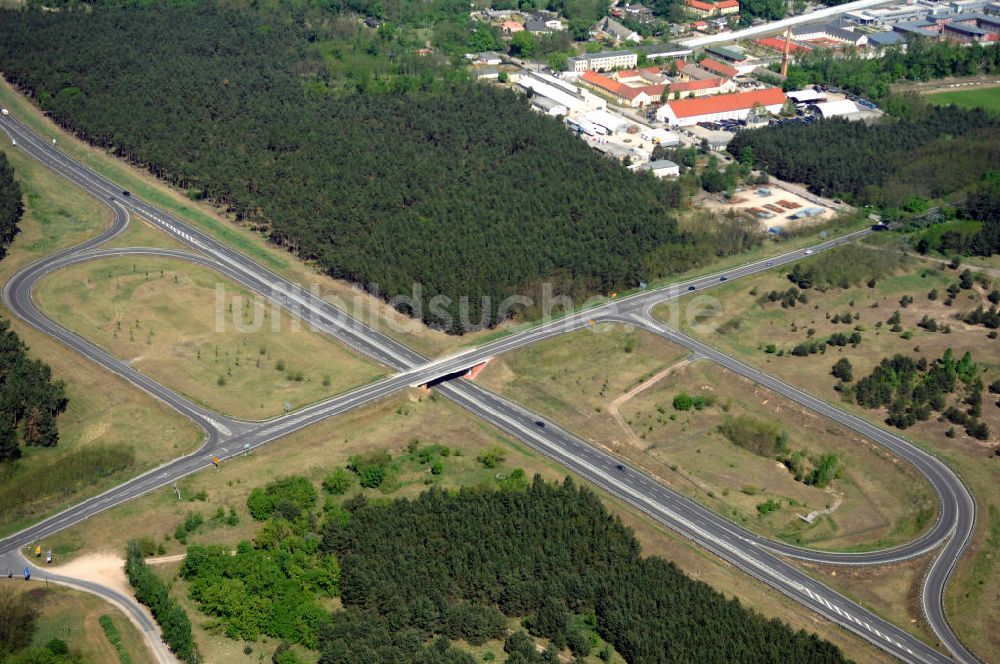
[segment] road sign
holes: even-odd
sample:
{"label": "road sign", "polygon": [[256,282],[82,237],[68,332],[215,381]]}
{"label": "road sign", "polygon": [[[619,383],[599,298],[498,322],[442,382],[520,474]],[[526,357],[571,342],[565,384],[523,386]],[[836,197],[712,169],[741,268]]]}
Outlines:
{"label": "road sign", "polygon": [[38,557],[41,555],[42,550],[39,544],[35,548],[35,556]]}
{"label": "road sign", "polygon": [[218,467],[220,463],[220,459],[218,457],[214,456],[212,458],[212,463],[217,467]]}

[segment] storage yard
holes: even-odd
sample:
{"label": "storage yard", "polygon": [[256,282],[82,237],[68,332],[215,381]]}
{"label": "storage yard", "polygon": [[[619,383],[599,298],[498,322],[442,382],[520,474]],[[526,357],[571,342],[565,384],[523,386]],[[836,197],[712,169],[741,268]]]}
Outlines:
{"label": "storage yard", "polygon": [[791,224],[825,220],[833,216],[835,212],[830,208],[808,200],[797,194],[773,184],[760,187],[738,189],[730,199],[722,195],[705,195],[699,202],[703,207],[716,210],[745,210],[760,221],[761,225],[768,229],[784,229]]}

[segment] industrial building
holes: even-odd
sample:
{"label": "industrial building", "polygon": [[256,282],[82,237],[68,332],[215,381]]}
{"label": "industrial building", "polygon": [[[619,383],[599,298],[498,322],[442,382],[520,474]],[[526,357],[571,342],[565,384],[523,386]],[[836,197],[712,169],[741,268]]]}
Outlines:
{"label": "industrial building", "polygon": [[655,176],[660,178],[670,176],[679,176],[679,165],[669,160],[657,160],[638,165],[638,169],[649,171]]}
{"label": "industrial building", "polygon": [[891,46],[895,46],[905,43],[905,39],[901,33],[893,31],[883,31],[868,34],[868,47],[875,50]]}
{"label": "industrial building", "polygon": [[557,101],[536,94],[531,99],[531,107],[535,110],[547,115],[554,117],[565,116],[569,115],[569,110],[565,105],[561,104]]}
{"label": "industrial building", "polygon": [[781,88],[767,88],[767,89],[672,101],[666,103],[656,111],[657,120],[679,126],[688,126],[703,122],[712,122],[729,119],[746,120],[755,106],[760,106],[772,114],[780,111],[787,98]]}
{"label": "industrial building", "polygon": [[656,19],[653,10],[639,3],[625,4],[623,12],[624,16],[641,24],[651,23]]}
{"label": "industrial building", "polygon": [[733,78],[739,74],[739,71],[735,68],[710,58],[704,58],[699,63],[700,68],[708,71],[718,76],[729,78]]}
{"label": "industrial building", "polygon": [[830,42],[847,44],[859,47],[864,46],[867,42],[867,36],[863,33],[844,28],[832,23],[818,25],[801,26],[792,28],[791,35],[796,41],[815,42]]}
{"label": "industrial building", "polygon": [[856,103],[848,99],[841,100],[821,102],[813,104],[813,107],[820,116],[826,119],[841,116],[849,116],[858,113],[860,110]]}
{"label": "industrial building", "polygon": [[666,44],[660,44],[643,46],[638,49],[649,60],[655,60],[673,58],[682,60],[693,53],[692,48],[675,44],[668,43]]}
{"label": "industrial building", "polygon": [[580,76],[580,81],[600,92],[613,98],[617,103],[635,108],[645,107],[651,103],[659,100],[666,88],[664,84],[634,87],[621,82],[603,74],[592,71],[586,71]]}
{"label": "industrial building", "polygon": [[544,97],[557,105],[565,107],[567,113],[582,113],[606,108],[606,102],[602,99],[560,79],[545,74],[533,72],[524,72],[517,84],[520,88],[533,94],[533,100],[538,97]]}
{"label": "industrial building", "polygon": [[762,62],[752,57],[741,47],[736,45],[730,45],[722,46],[713,44],[704,49],[716,59],[729,65],[738,70],[742,74],[748,74]]}
{"label": "industrial building", "polygon": [[786,92],[786,96],[793,101],[796,105],[813,104],[827,101],[824,93],[821,93],[811,87],[803,90]]}
{"label": "industrial building", "polygon": [[680,137],[674,133],[662,128],[649,128],[642,132],[641,137],[644,141],[648,141],[656,145],[667,146],[680,145]]}
{"label": "industrial building", "polygon": [[602,129],[607,134],[615,134],[625,132],[631,123],[630,121],[622,116],[611,113],[605,110],[594,110],[586,113],[582,116],[585,120]]}
{"label": "industrial building", "polygon": [[618,68],[631,68],[637,66],[638,56],[634,51],[608,51],[568,58],[569,71],[580,73],[588,71],[606,71]]}

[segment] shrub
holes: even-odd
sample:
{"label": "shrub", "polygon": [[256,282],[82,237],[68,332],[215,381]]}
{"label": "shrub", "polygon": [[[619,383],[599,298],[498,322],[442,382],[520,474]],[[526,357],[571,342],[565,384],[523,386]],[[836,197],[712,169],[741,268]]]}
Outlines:
{"label": "shrub", "polygon": [[850,361],[846,358],[841,358],[832,366],[831,374],[835,377],[844,382],[851,382],[853,379],[853,369]]}
{"label": "shrub", "polygon": [[675,410],[682,411],[689,411],[693,406],[693,400],[691,396],[685,393],[679,393],[673,398],[672,405]]}
{"label": "shrub", "polygon": [[757,420],[749,416],[742,415],[737,417],[727,416],[718,428],[719,432],[727,438],[733,444],[765,457],[774,457],[785,450],[787,446],[786,437],[775,424],[761,420]]}
{"label": "shrub", "polygon": [[190,620],[183,608],[170,597],[169,591],[164,581],[147,566],[136,542],[130,541],[127,547],[126,564],[125,569],[127,577],[134,591],[137,600],[148,607],[161,628],[164,640],[172,651],[186,664],[199,664],[200,658],[193,638]]}
{"label": "shrub", "polygon": [[391,456],[386,451],[375,451],[365,455],[356,455],[349,458],[348,468],[358,476],[360,485],[365,488],[378,488],[384,482],[390,471]]}
{"label": "shrub", "polygon": [[346,469],[338,467],[326,476],[322,482],[322,486],[324,490],[333,495],[343,495],[350,489],[353,484],[353,477]]}
{"label": "shrub", "polygon": [[772,499],[768,499],[767,501],[757,504],[756,508],[759,514],[763,516],[775,511],[780,508],[780,504]]}
{"label": "shrub", "polygon": [[485,468],[490,469],[498,467],[505,459],[505,453],[503,449],[497,446],[493,446],[476,457],[476,460],[480,462]]}
{"label": "shrub", "polygon": [[311,510],[316,503],[317,495],[315,488],[307,478],[300,476],[291,476],[272,481],[263,488],[257,488],[253,490],[247,500],[247,505],[252,517],[257,520],[263,520],[269,517],[276,511],[281,511],[286,517],[295,518],[300,514]]}

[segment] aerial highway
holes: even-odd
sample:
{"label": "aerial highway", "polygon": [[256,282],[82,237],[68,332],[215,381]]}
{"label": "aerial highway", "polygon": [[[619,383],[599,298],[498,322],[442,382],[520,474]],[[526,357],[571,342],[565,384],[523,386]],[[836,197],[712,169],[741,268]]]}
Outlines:
{"label": "aerial highway", "polygon": [[[558,461],[603,489],[629,503],[793,599],[907,662],[942,662],[951,660],[911,635],[800,572],[782,556],[844,564],[873,564],[905,559],[943,545],[925,584],[924,609],[933,630],[959,661],[976,661],[949,629],[940,600],[947,579],[968,542],[975,522],[975,505],[963,484],[944,464],[893,435],[781,383],[802,403],[881,443],[918,467],[939,494],[939,519],[929,532],[907,545],[869,554],[826,553],[789,547],[758,537],[632,469],[618,470],[619,461],[554,424],[466,380],[449,380],[492,356],[604,320],[625,320],[692,347],[678,332],[653,320],[648,312],[657,303],[717,284],[723,276],[731,280],[803,258],[801,250],[660,289],[643,291],[498,340],[470,351],[432,361],[365,325],[179,219],[132,196],[123,196],[121,188],[63,154],[11,116],[2,116],[0,125],[23,151],[116,210],[113,228],[84,244],[46,258],[20,271],[4,288],[5,302],[18,316],[187,415],[207,432],[203,447],[0,541],[0,552],[13,552],[101,511],[169,484],[210,464],[213,456],[226,460],[313,423],[386,396],[408,386],[434,384],[442,394]],[[33,304],[30,290],[42,275],[75,262],[109,256],[141,253],[171,256],[202,263],[235,280],[396,371],[391,377],[264,422],[243,422],[220,416],[192,403],[45,317]],[[139,214],[195,251],[146,248],[100,250],[98,245],[124,228],[130,213]],[[702,354],[771,388],[777,381],[706,346]],[[868,233],[861,231],[814,245],[812,252],[823,251]]]}

